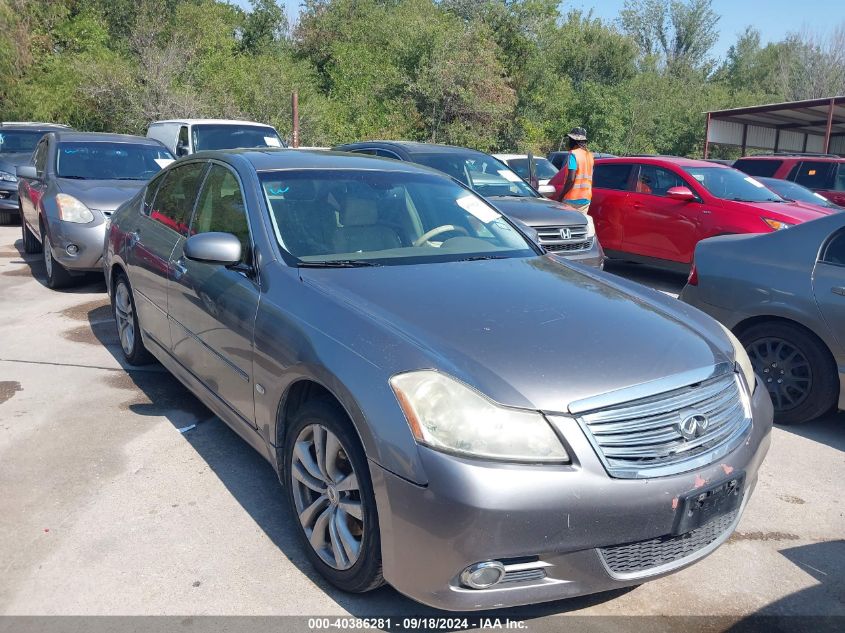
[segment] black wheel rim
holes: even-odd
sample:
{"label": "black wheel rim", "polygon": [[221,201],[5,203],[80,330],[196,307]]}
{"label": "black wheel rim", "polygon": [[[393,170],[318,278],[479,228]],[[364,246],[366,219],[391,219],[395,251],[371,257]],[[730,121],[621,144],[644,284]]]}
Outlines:
{"label": "black wheel rim", "polygon": [[802,351],[789,341],[774,336],[753,341],[746,348],[755,371],[762,379],[771,396],[774,407],[777,411],[786,411],[800,406],[809,396],[813,382],[812,367]]}

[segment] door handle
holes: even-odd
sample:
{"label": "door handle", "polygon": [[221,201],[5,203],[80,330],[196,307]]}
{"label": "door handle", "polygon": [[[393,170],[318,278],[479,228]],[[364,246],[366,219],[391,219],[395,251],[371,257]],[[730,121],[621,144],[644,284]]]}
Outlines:
{"label": "door handle", "polygon": [[183,257],[181,257],[177,260],[172,263],[174,273],[174,277],[177,281],[187,272],[187,268],[185,265],[185,261]]}
{"label": "door handle", "polygon": [[842,296],[845,296],[845,287],[833,287],[831,290],[832,293]]}
{"label": "door handle", "polygon": [[127,233],[128,246],[133,247],[140,241],[140,236],[138,230]]}

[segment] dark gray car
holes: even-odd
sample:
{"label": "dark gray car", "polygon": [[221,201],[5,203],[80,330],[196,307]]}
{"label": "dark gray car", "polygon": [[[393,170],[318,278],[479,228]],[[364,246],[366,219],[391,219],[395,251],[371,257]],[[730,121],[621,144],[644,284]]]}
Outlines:
{"label": "dark gray car", "polygon": [[769,443],[772,409],[766,389],[759,387],[744,351],[717,322],[674,299],[541,251],[484,199],[441,173],[409,163],[341,153],[241,150],[195,154],[170,166],[111,218],[104,270],[126,359],[134,365],[155,357],[275,467],[284,486],[309,560],[330,582],[348,591],[363,592],[387,582],[416,600],[445,609],[480,609],[545,601],[642,583],[697,561],[729,538],[753,489]]}
{"label": "dark gray car", "polygon": [[536,232],[539,243],[549,252],[558,252],[569,259],[600,268],[604,265],[604,253],[596,235],[592,218],[575,210],[567,205],[544,198],[507,165],[496,157],[472,149],[446,145],[400,141],[367,141],[339,146],[334,150],[378,156],[385,158],[414,162],[444,172],[483,196],[504,214],[529,226]]}
{"label": "dark gray car", "polygon": [[17,166],[25,164],[29,161],[38,142],[45,133],[56,130],[70,130],[66,125],[32,122],[2,122],[0,126],[0,224],[7,224],[19,221],[18,187],[16,173]]}
{"label": "dark gray car", "polygon": [[81,273],[101,270],[105,228],[112,212],[141,189],[148,179],[174,158],[159,141],[142,137],[112,134],[53,131],[41,137],[28,165],[17,167],[19,199],[23,244],[26,253],[43,252],[49,288],[57,288],[67,285]]}
{"label": "dark gray car", "polygon": [[700,242],[695,251],[695,265],[688,284],[681,293],[681,299],[713,316],[734,332],[746,348],[756,371],[771,394],[775,410],[775,422],[787,424],[809,421],[836,407],[845,408],[845,214],[835,214],[767,235],[738,235],[717,237]]}

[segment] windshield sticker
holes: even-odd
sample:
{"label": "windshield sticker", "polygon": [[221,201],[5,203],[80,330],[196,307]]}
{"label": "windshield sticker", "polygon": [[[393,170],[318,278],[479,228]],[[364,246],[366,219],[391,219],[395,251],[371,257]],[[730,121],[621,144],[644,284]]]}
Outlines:
{"label": "windshield sticker", "polygon": [[289,192],[290,188],[289,186],[283,186],[279,185],[279,186],[275,188],[271,186],[267,186],[267,191],[269,196],[276,197],[280,197]]}
{"label": "windshield sticker", "polygon": [[705,175],[703,174],[693,174],[695,173],[691,174],[693,178],[702,183],[704,183],[705,179]]}
{"label": "windshield sticker", "polygon": [[281,144],[279,139],[275,137],[271,137],[265,136],[264,139],[265,142],[268,147],[281,147]]}
{"label": "windshield sticker", "polygon": [[521,180],[519,176],[513,172],[509,170],[498,170],[498,174],[508,181],[513,182],[520,182]]}
{"label": "windshield sticker", "polygon": [[0,145],[1,145],[5,142],[5,138],[3,134],[0,134]]}
{"label": "windshield sticker", "polygon": [[166,158],[155,158],[154,160],[157,165],[162,169],[164,168],[171,163],[176,159]]}
{"label": "windshield sticker", "polygon": [[765,186],[761,183],[755,179],[749,176],[750,177],[745,177],[744,180],[753,185],[759,188],[765,188]]}
{"label": "windshield sticker", "polygon": [[488,206],[483,202],[471,194],[468,194],[457,199],[456,201],[458,205],[482,222],[486,224],[495,220],[501,215]]}

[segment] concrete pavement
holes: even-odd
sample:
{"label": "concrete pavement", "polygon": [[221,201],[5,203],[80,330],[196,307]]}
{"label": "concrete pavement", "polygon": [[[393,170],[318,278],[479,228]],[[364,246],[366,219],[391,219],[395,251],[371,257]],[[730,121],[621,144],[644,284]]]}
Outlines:
{"label": "concrete pavement", "polygon": [[[94,277],[74,288],[57,293],[43,286],[43,266],[38,258],[21,256],[19,227],[0,227],[0,614],[274,614],[371,616],[432,613],[387,587],[364,596],[349,596],[327,586],[309,567],[297,541],[294,524],[273,469],[157,364],[140,370],[124,368],[103,284]],[[516,618],[563,614],[598,615],[726,615],[738,619],[753,614],[845,615],[845,507],[842,492],[845,475],[845,415],[837,414],[805,426],[776,429],[758,487],[735,536],[709,558],[673,576],[627,591],[514,610]],[[639,280],[648,283],[649,273],[638,269]],[[658,286],[673,283],[658,275]]]}

